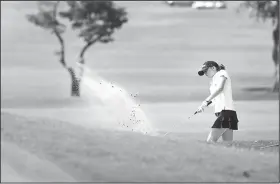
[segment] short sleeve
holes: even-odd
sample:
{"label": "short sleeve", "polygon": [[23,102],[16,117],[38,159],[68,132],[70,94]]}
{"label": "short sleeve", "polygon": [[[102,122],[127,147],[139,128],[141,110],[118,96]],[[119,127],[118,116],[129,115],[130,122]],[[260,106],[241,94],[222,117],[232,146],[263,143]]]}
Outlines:
{"label": "short sleeve", "polygon": [[219,72],[219,76],[217,77],[221,78],[219,77],[224,77],[228,79],[229,78],[228,73],[224,70],[220,70]]}

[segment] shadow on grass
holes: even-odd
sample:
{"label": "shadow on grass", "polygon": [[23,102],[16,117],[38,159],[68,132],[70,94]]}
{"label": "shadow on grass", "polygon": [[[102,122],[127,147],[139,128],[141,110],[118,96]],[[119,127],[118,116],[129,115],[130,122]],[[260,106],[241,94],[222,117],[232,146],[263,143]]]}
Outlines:
{"label": "shadow on grass", "polygon": [[242,89],[245,91],[250,92],[265,92],[272,93],[272,91],[273,93],[272,88],[266,87],[247,87]]}

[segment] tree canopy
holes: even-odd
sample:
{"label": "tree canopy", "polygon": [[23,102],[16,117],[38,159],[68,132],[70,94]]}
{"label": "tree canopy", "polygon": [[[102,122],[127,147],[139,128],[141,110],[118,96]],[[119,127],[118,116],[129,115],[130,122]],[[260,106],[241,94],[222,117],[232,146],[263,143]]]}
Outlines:
{"label": "tree canopy", "polygon": [[242,1],[241,3],[240,1],[240,6],[238,8],[239,11],[245,8],[245,9],[250,10],[250,17],[254,17],[258,20],[262,19],[260,20],[267,21],[265,20],[270,19],[272,20],[274,24],[279,24],[279,1]]}
{"label": "tree canopy", "polygon": [[[113,35],[116,30],[121,28],[128,20],[127,13],[123,7],[119,7],[112,1],[42,1],[38,1],[37,13],[29,14],[27,16],[27,20],[33,24],[45,30],[49,31],[56,36],[60,44],[60,51],[55,53],[60,57],[60,62],[64,68],[68,70],[72,79],[72,96],[79,96],[79,85],[83,75],[85,61],[84,58],[84,54],[89,47],[98,42],[103,43],[108,43],[114,41]],[[80,59],[76,62],[77,66],[77,71],[75,71],[73,67],[69,67],[65,59],[65,43],[62,35],[68,28],[78,32],[77,37],[81,39],[85,44],[81,49],[79,55]],[[69,24],[66,25],[67,21]]]}
{"label": "tree canopy", "polygon": [[65,26],[58,19],[58,15],[61,18],[65,18],[71,22],[72,29],[79,30],[78,36],[82,38],[85,42],[89,43],[97,40],[97,41],[106,43],[112,41],[113,41],[112,35],[115,29],[121,28],[123,23],[127,22],[126,11],[122,8],[116,7],[112,1],[64,1],[68,5],[66,10],[60,10],[58,13],[58,7],[61,2],[60,1],[52,2],[44,2],[38,2],[39,12],[36,14],[31,14],[27,15],[29,21],[40,27],[61,33],[65,32]]}

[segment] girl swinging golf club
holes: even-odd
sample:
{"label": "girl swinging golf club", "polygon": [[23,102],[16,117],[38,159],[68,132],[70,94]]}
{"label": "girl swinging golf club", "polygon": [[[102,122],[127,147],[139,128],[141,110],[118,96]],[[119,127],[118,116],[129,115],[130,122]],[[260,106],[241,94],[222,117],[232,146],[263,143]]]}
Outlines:
{"label": "girl swinging golf club", "polygon": [[207,139],[207,142],[217,142],[220,137],[222,136],[223,141],[233,141],[233,130],[238,130],[238,121],[237,114],[234,107],[232,95],[231,80],[228,74],[223,65],[219,65],[214,61],[206,61],[198,72],[199,77],[204,75],[211,79],[210,86],[210,94],[202,103],[198,108],[197,112],[200,113],[204,111],[204,108],[208,106],[211,101],[214,106],[215,114],[218,117],[214,123]]}

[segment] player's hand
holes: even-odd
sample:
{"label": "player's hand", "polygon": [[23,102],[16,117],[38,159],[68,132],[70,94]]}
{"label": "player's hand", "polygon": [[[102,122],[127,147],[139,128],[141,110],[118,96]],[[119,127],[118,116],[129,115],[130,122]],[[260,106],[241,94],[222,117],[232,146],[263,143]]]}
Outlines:
{"label": "player's hand", "polygon": [[201,107],[203,108],[207,107],[209,102],[205,100],[205,101],[202,102]]}
{"label": "player's hand", "polygon": [[199,113],[203,112],[204,111],[204,107],[203,106],[199,106],[196,112]]}

